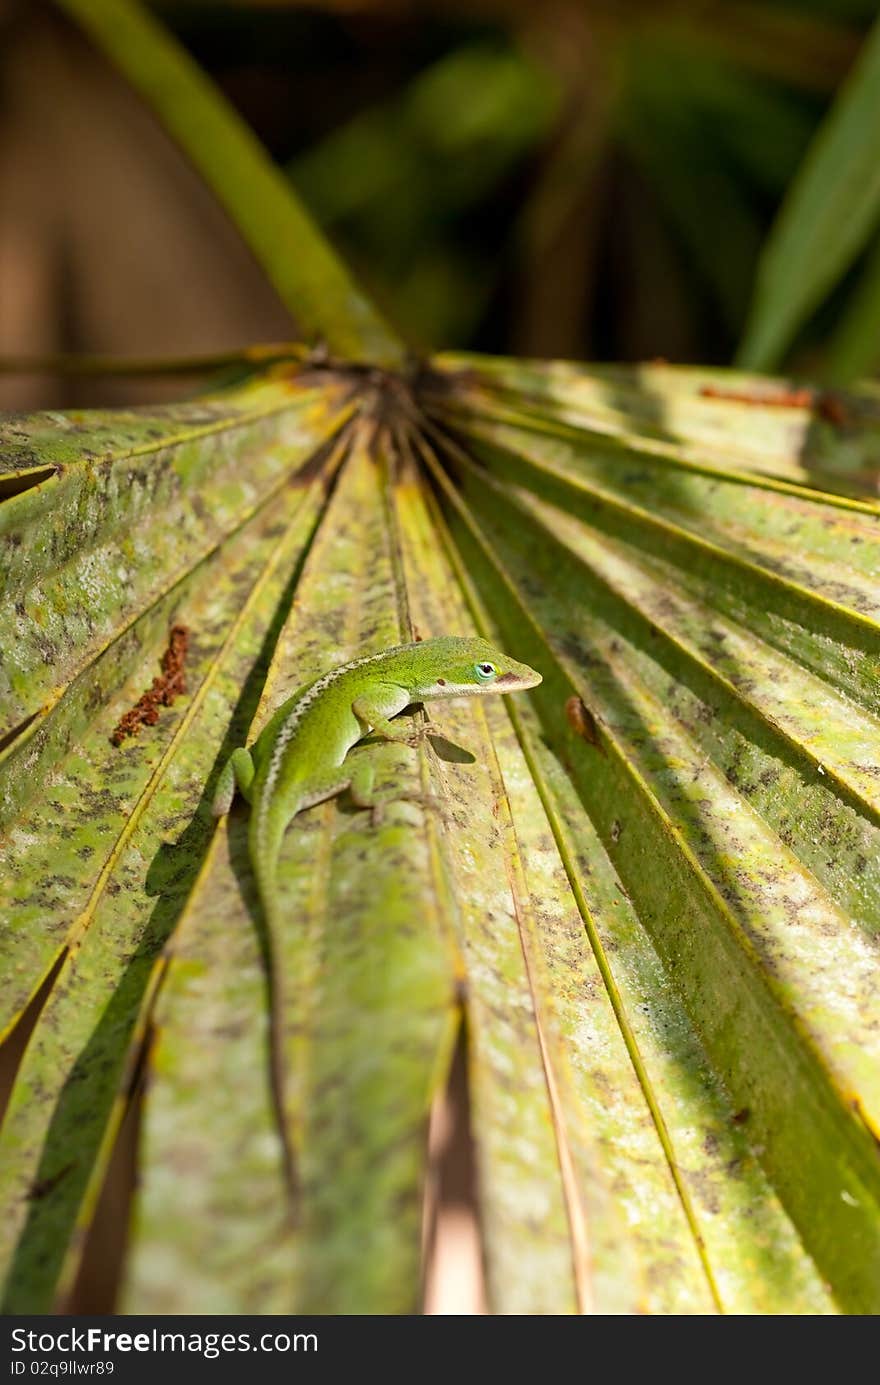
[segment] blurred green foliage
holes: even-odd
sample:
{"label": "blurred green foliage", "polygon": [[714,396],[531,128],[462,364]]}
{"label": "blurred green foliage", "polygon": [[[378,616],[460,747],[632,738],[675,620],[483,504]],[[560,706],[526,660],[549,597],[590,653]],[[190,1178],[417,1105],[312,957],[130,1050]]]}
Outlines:
{"label": "blurred green foliage", "polygon": [[[857,60],[812,142],[807,156],[796,174],[761,259],[754,308],[741,353],[743,363],[759,369],[774,365],[799,326],[852,264],[875,233],[880,216],[880,20],[865,42]],[[827,358],[825,368],[839,375],[871,368],[877,360],[876,321],[865,321],[865,304],[873,305],[874,294],[857,289],[852,303],[848,304]]]}
{"label": "blurred green foliage", "polygon": [[[615,359],[647,357],[729,362],[744,344],[747,364],[844,379],[880,365],[880,264],[872,180],[876,127],[873,67],[854,96],[860,52],[878,8],[867,0],[709,0],[701,5],[682,0],[554,0],[537,8],[505,0],[467,6],[433,0],[414,11],[387,0],[361,4],[178,3],[159,7],[265,140],[301,195],[389,316],[416,346],[455,344],[491,350]],[[816,243],[817,210],[827,206],[828,235]],[[817,156],[834,125],[839,133],[823,163]],[[848,172],[831,187],[845,145]]]}
{"label": "blurred green foliage", "polygon": [[550,135],[562,95],[553,75],[508,46],[466,42],[416,76],[401,94],[354,117],[289,165],[294,185],[328,231],[339,233],[386,299],[393,299],[395,317],[421,341],[470,340],[486,308],[494,277],[492,245],[469,244],[461,229],[469,211],[485,199]]}

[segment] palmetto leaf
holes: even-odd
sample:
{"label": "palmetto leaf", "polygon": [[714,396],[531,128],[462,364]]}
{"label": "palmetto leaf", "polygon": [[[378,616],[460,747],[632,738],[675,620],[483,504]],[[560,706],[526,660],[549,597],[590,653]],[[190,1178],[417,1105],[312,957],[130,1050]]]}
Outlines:
{"label": "palmetto leaf", "polygon": [[[60,1301],[75,1272],[140,1056],[149,1042],[139,1184],[122,1301],[129,1311],[404,1312],[417,1309],[427,1114],[445,1086],[456,1028],[465,1022],[489,1304],[499,1312],[874,1312],[880,1247],[876,953],[878,914],[878,508],[872,500],[818,492],[804,460],[808,411],[746,402],[783,386],[666,368],[645,413],[645,372],[441,358],[411,381],[341,366],[276,364],[250,384],[169,409],[18,422],[1,521],[8,563],[3,707],[10,733],[3,762],[6,1016],[12,1022],[60,954],[64,956],[22,1062],[0,1139],[6,1307],[38,1311]],[[444,705],[428,748],[372,747],[385,786],[431,790],[439,805],[394,804],[379,827],[337,801],[298,818],[286,839],[280,879],[289,927],[281,940],[286,1123],[301,1168],[303,1207],[296,1230],[288,1220],[280,1130],[267,1065],[268,1004],[260,918],[247,861],[244,812],[214,828],[206,810],[226,748],[249,738],[290,691],[336,661],[410,637],[482,628],[545,674],[529,699]],[[134,738],[112,746],[110,731],[148,683],[173,623],[189,627],[188,691]],[[839,397],[847,426],[818,419],[823,474],[834,470],[836,429],[850,458],[873,459],[872,397]]]}
{"label": "palmetto leaf", "polygon": [[[142,1090],[140,1169],[120,1303],[130,1312],[413,1312],[419,1306],[428,1116],[446,1088],[455,1040],[465,1028],[488,1304],[497,1313],[870,1313],[880,1309],[880,1105],[877,942],[880,919],[880,634],[877,392],[832,395],[732,373],[440,357],[407,374],[388,372],[402,351],[216,98],[129,0],[65,0],[141,87],[200,164],[304,322],[346,360],[298,349],[250,353],[251,379],[172,407],[8,420],[2,433],[0,743],[2,1028],[34,1022],[0,1131],[0,1274],[6,1311],[44,1312],[67,1303],[123,1119]],[[270,1081],[266,940],[247,857],[245,812],[215,824],[209,809],[219,768],[293,690],[335,663],[413,637],[480,630],[541,670],[545,681],[530,697],[444,704],[425,747],[369,746],[382,786],[422,798],[392,803],[379,825],[341,800],[304,813],[287,834],[279,873],[284,932],[277,940],[283,1090]],[[254,187],[301,237],[297,264],[250,212]],[[296,1151],[301,1216],[292,1222],[284,1164]]]}

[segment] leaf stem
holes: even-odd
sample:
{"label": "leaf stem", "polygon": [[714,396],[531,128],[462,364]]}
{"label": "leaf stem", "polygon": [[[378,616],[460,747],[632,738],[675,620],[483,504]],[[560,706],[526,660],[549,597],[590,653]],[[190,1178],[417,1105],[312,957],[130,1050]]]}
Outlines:
{"label": "leaf stem", "polygon": [[165,128],[217,196],[309,342],[323,342],[331,352],[350,359],[369,360],[388,367],[401,364],[405,346],[363,294],[298,199],[286,177],[276,168],[257,139],[177,41],[135,0],[57,0],[63,9],[75,20],[148,103]]}

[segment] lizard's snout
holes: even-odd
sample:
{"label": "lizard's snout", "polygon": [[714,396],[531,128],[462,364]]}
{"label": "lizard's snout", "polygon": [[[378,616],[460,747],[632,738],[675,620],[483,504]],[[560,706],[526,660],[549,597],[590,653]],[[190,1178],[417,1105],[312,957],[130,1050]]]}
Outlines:
{"label": "lizard's snout", "polygon": [[495,688],[508,692],[527,690],[536,686],[542,682],[542,675],[523,664],[519,669],[505,673],[499,676],[495,684]]}

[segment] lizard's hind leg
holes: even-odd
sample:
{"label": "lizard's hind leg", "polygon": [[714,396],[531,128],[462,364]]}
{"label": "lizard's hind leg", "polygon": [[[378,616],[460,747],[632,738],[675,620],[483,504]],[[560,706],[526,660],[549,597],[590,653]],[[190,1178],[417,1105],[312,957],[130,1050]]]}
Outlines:
{"label": "lizard's hind leg", "polygon": [[255,774],[255,768],[251,754],[246,748],[241,747],[232,752],[219,777],[212,806],[212,812],[215,817],[220,817],[228,813],[237,789],[249,803],[251,798],[250,792]]}
{"label": "lizard's hind leg", "polygon": [[363,754],[356,762],[352,769],[349,787],[350,795],[356,806],[369,809],[371,813],[371,823],[373,827],[379,826],[383,820],[385,807],[390,803],[403,801],[416,803],[425,809],[442,809],[442,802],[434,795],[418,791],[399,790],[393,789],[376,793],[374,786],[374,766],[371,758]]}

